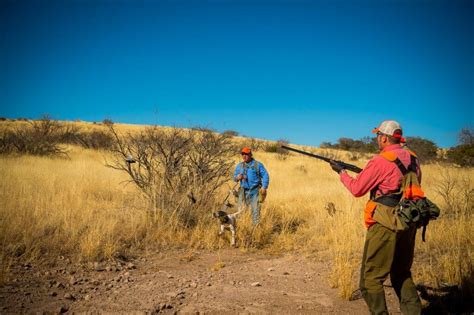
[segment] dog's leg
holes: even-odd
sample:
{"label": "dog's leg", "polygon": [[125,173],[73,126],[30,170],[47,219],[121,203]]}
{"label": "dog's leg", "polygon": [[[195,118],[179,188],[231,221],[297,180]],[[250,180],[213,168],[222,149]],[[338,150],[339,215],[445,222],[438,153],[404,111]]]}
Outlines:
{"label": "dog's leg", "polygon": [[220,225],[220,230],[218,234],[220,236],[222,236],[224,234],[224,230],[225,228],[223,224]]}
{"label": "dog's leg", "polygon": [[231,242],[231,246],[235,246],[236,245],[235,234],[236,234],[235,231],[235,224],[231,224],[230,227],[230,228],[232,235]]}

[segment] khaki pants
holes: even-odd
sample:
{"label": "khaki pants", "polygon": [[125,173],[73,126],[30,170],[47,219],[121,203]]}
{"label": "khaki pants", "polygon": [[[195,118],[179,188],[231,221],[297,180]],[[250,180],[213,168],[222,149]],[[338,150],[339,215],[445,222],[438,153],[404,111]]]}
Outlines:
{"label": "khaki pants", "polygon": [[416,230],[416,226],[411,226],[408,230],[395,232],[377,223],[370,227],[367,232],[363,255],[361,270],[360,285],[361,292],[369,308],[371,314],[388,314],[383,286],[383,283],[390,273],[392,285],[397,295],[400,302],[400,309],[403,314],[421,314],[421,303],[411,276],[411,268],[413,260]]}

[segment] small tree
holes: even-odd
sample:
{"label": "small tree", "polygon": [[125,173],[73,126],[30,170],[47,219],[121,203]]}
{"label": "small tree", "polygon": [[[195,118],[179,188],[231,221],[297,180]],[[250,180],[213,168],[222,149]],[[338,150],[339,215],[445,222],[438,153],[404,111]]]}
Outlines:
{"label": "small tree", "polygon": [[448,150],[447,155],[448,161],[449,161],[462,167],[474,167],[474,133],[472,129],[468,128],[463,128],[460,132],[458,137],[459,141],[459,145]]}
{"label": "small tree", "polygon": [[155,214],[159,211],[165,216],[177,218],[179,222],[187,226],[192,226],[197,222],[204,212],[212,208],[217,190],[229,179],[230,169],[233,164],[231,157],[233,152],[229,138],[211,131],[195,129],[185,130],[175,128],[165,131],[156,127],[151,127],[137,134],[119,135],[113,126],[108,126],[114,141],[114,159],[107,166],[127,173],[130,178],[129,182],[134,183],[145,195],[151,203]]}
{"label": "small tree", "polygon": [[461,145],[474,145],[474,131],[470,128],[462,128],[460,132],[458,138],[460,146]]}

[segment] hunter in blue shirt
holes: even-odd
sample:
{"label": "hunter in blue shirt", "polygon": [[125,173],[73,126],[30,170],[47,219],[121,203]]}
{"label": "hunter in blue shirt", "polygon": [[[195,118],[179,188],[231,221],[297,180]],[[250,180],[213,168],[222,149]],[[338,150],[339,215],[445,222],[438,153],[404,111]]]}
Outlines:
{"label": "hunter in blue shirt", "polygon": [[269,182],[269,176],[263,164],[253,159],[251,149],[247,147],[244,147],[241,152],[243,161],[237,165],[234,174],[234,181],[240,181],[239,200],[239,210],[242,210],[243,205],[250,205],[252,209],[252,218],[254,225],[259,224],[261,203],[265,199]]}

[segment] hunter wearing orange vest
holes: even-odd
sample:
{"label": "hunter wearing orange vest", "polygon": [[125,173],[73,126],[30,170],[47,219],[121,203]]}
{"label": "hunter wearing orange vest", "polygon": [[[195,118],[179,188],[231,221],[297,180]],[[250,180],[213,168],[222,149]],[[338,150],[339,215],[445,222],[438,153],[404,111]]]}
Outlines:
{"label": "hunter wearing orange vest", "polygon": [[400,302],[400,309],[403,314],[421,314],[421,303],[411,276],[411,269],[414,253],[416,225],[412,224],[407,228],[403,229],[399,227],[392,210],[402,197],[400,192],[403,175],[400,169],[409,168],[415,169],[419,182],[421,182],[421,171],[415,154],[401,146],[402,128],[398,122],[392,120],[382,121],[379,127],[371,131],[377,135],[377,143],[381,154],[372,158],[356,178],[352,178],[342,167],[335,163],[331,163],[331,167],[340,175],[340,180],[355,197],[361,197],[370,191],[370,198],[364,212],[364,220],[367,231],[363,254],[360,279],[360,290],[369,308],[371,314],[388,314],[383,285],[386,278],[390,275],[392,285]]}

